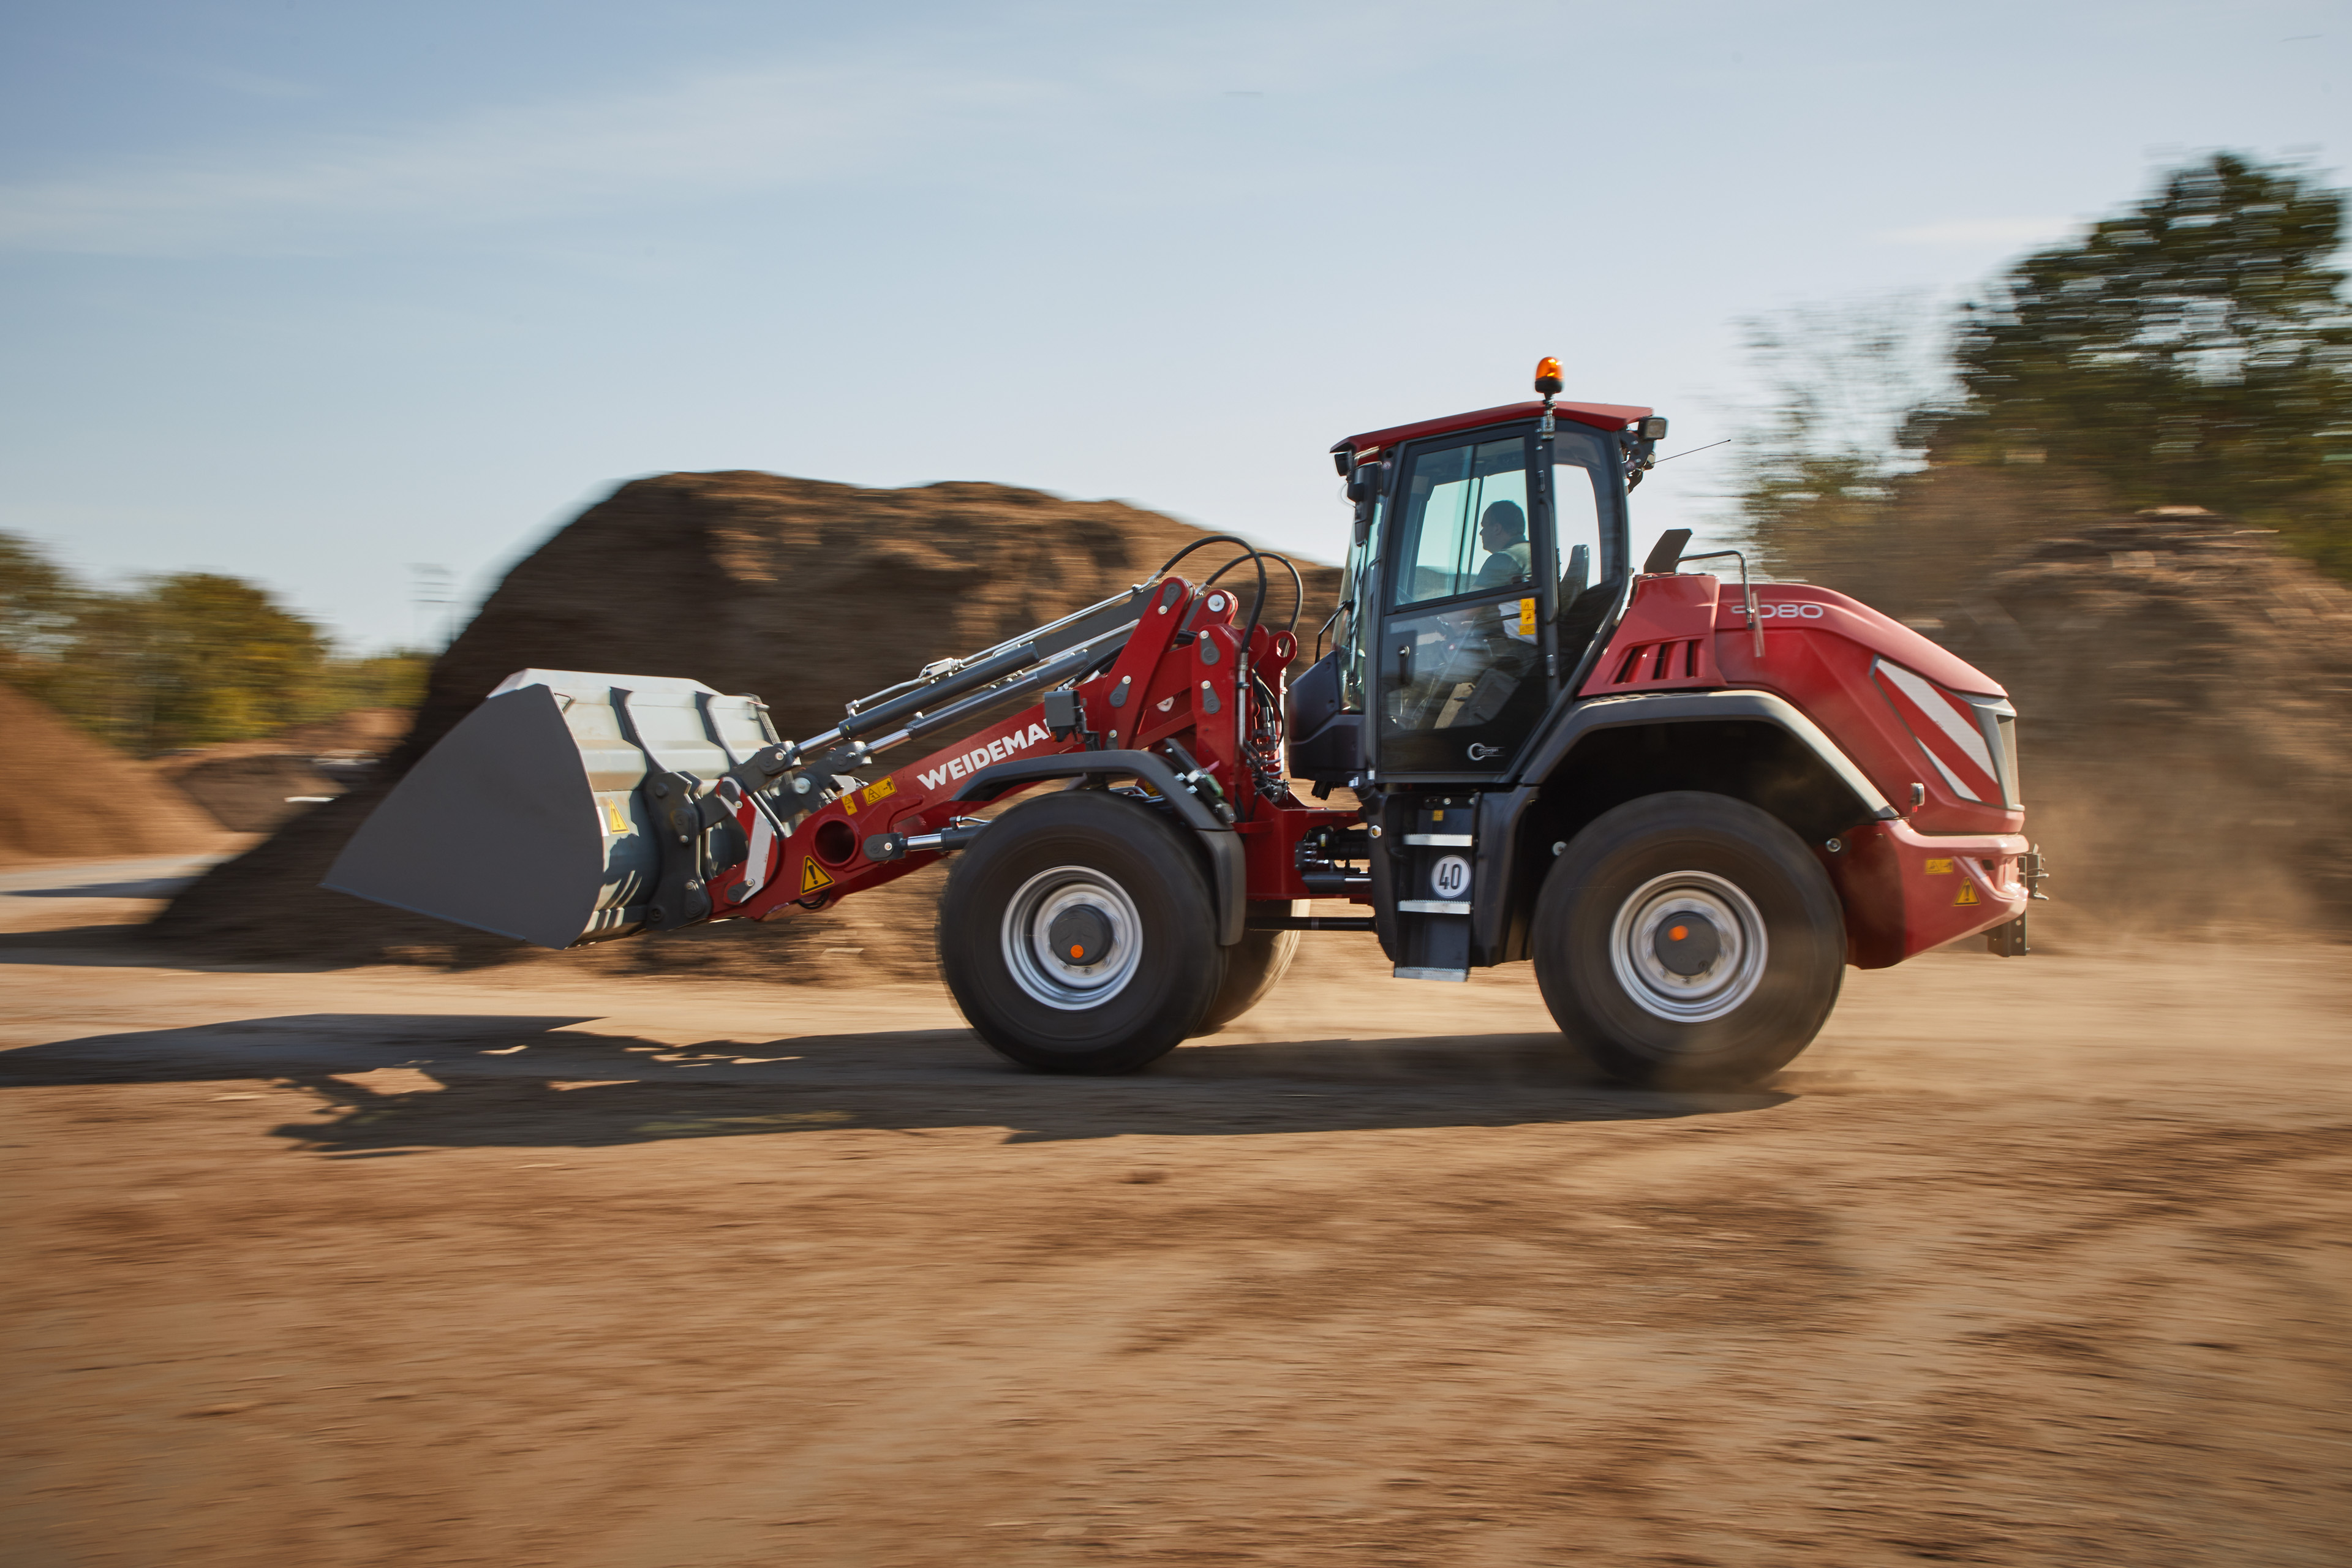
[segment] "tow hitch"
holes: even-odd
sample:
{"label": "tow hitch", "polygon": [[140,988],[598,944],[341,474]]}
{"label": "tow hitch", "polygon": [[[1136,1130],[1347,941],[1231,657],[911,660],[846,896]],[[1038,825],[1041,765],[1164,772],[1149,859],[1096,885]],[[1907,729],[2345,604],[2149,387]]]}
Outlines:
{"label": "tow hitch", "polygon": [[[2028,940],[2028,921],[2026,913],[2021,912],[2014,920],[1986,932],[1988,950],[1993,954],[2005,957],[2024,956],[2032,952]],[[2049,901],[2041,889],[2048,875],[2044,859],[2037,848],[2018,856],[2018,874],[2031,901]]]}

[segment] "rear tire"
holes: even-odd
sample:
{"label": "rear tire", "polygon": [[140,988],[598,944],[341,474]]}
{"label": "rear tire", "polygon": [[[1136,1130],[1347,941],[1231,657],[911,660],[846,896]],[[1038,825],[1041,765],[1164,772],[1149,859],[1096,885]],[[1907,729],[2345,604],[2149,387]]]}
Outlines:
{"label": "rear tire", "polygon": [[[1218,1032],[1259,1004],[1279,980],[1294,959],[1302,934],[1297,931],[1246,931],[1239,942],[1224,950],[1225,964],[1223,983],[1195,1033],[1204,1036]],[[1253,901],[1248,906],[1252,914],[1304,915],[1310,905],[1288,900]]]}
{"label": "rear tire", "polygon": [[1114,1074],[1130,1071],[1160,1057],[1199,1028],[1225,976],[1208,879],[1199,855],[1164,818],[1139,804],[1106,792],[1080,790],[1032,798],[1003,814],[958,858],[939,908],[938,945],[944,977],[965,1018],[992,1049],[1024,1067],[1057,1073]]}
{"label": "rear tire", "polygon": [[1802,1051],[1825,1022],[1841,987],[1845,945],[1842,908],[1824,869],[1793,832],[1762,810],[1728,797],[1699,792],[1669,792],[1640,798],[1606,813],[1579,833],[1552,868],[1538,897],[1533,929],[1533,960],[1545,1001],[1564,1032],[1617,1079],[1646,1087],[1679,1089],[1737,1088],[1764,1079]]}

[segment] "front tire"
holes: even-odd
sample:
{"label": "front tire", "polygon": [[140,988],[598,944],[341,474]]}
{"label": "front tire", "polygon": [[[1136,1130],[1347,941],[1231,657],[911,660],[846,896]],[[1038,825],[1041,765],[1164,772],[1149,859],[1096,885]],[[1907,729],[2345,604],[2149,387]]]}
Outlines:
{"label": "front tire", "polygon": [[1561,1028],[1617,1079],[1646,1087],[1681,1089],[1736,1088],[1763,1080],[1804,1049],[1825,1022],[1841,987],[1845,944],[1842,907],[1823,868],[1794,833],[1762,810],[1728,797],[1698,792],[1670,792],[1639,798],[1602,815],[1578,834],[1552,868],[1538,897],[1533,931],[1534,963],[1544,998]]}
{"label": "front tire", "polygon": [[1206,871],[1179,829],[1146,806],[1108,792],[1080,790],[1037,797],[1003,813],[958,859],[939,908],[938,946],[945,981],[968,1022],[992,1049],[1024,1067],[1058,1073],[1112,1074],[1131,1071],[1160,1057],[1199,1028],[1225,977]]}

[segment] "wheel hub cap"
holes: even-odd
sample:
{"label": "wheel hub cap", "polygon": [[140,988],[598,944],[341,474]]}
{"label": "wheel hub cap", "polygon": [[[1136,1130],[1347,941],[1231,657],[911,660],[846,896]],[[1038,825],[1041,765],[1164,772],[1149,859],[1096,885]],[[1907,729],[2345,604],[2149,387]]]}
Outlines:
{"label": "wheel hub cap", "polygon": [[1065,909],[1052,921],[1047,940],[1052,950],[1074,966],[1089,967],[1101,962],[1108,953],[1115,941],[1113,925],[1101,910],[1090,904],[1078,904]]}
{"label": "wheel hub cap", "polygon": [[1060,1010],[1077,1011],[1099,1005],[1122,992],[1135,975],[1141,954],[1140,922],[1133,902],[1117,883],[1093,868],[1064,866],[1038,873],[1022,885],[1006,907],[1002,933],[1003,955],[1013,982],[1034,1001]]}
{"label": "wheel hub cap", "polygon": [[1724,943],[1713,922],[1696,910],[1680,911],[1659,926],[1651,944],[1657,960],[1670,972],[1687,980],[1707,973],[1718,959]]}
{"label": "wheel hub cap", "polygon": [[1713,873],[1692,870],[1667,874],[1646,882],[1622,902],[1613,922],[1609,952],[1618,981],[1636,1004],[1654,1016],[1680,1023],[1702,1022],[1726,1016],[1752,995],[1765,973],[1768,947],[1763,920],[1752,899],[1736,884]]}

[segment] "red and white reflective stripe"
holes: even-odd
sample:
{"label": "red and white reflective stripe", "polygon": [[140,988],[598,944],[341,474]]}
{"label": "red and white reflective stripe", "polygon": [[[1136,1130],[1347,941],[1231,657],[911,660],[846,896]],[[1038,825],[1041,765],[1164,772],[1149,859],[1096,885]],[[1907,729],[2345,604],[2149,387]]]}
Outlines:
{"label": "red and white reflective stripe", "polygon": [[731,779],[719,784],[720,799],[730,807],[738,824],[745,833],[750,845],[740,889],[730,889],[732,901],[740,903],[758,892],[771,878],[778,837],[770,816],[754,798],[741,790]]}
{"label": "red and white reflective stripe", "polygon": [[[752,800],[746,798],[738,818],[750,838],[750,852],[746,859],[743,888],[739,900],[746,900],[761,889],[769,879],[776,838],[768,816]],[[743,815],[748,814],[750,821],[743,821]]]}
{"label": "red and white reflective stripe", "polygon": [[1881,658],[1873,667],[1884,690],[1931,763],[1956,795],[1972,802],[2003,799],[2003,789],[1976,707],[1909,670]]}

